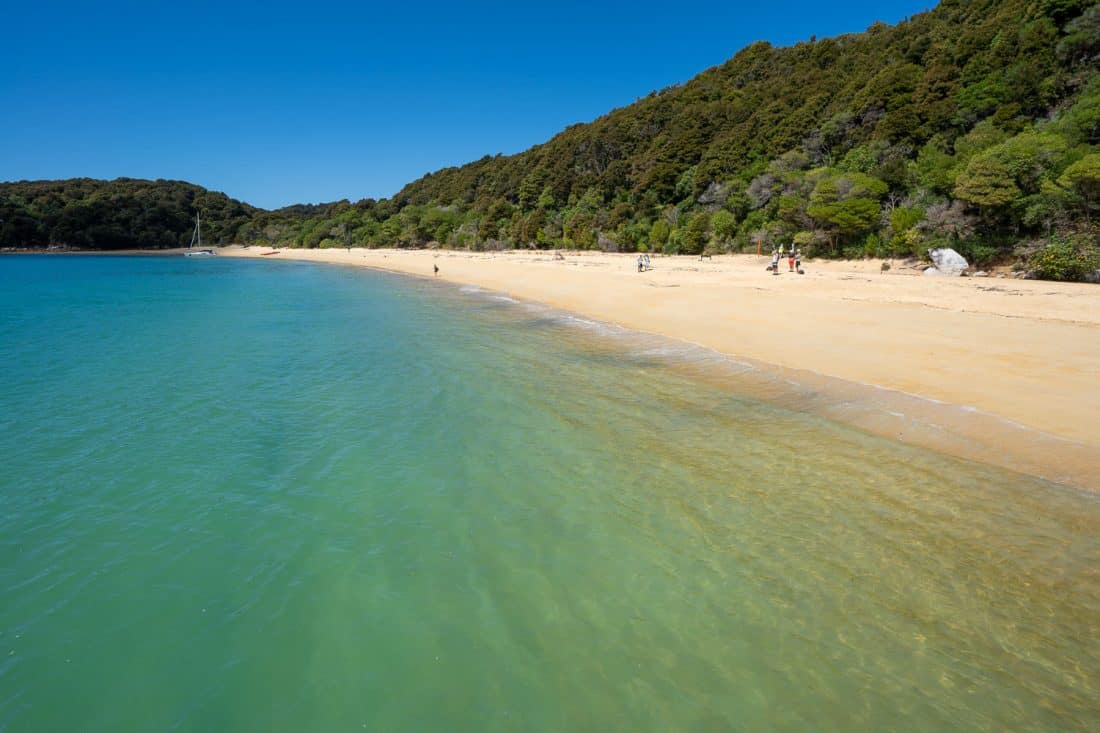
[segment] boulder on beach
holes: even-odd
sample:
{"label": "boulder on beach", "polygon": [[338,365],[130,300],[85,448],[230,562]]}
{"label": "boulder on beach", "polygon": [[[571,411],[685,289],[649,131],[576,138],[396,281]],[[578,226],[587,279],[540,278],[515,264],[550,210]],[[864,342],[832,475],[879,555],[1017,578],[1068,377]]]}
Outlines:
{"label": "boulder on beach", "polygon": [[933,263],[932,267],[927,268],[924,272],[925,275],[952,276],[962,276],[969,266],[966,260],[954,250],[949,248],[940,248],[929,250],[929,255]]}

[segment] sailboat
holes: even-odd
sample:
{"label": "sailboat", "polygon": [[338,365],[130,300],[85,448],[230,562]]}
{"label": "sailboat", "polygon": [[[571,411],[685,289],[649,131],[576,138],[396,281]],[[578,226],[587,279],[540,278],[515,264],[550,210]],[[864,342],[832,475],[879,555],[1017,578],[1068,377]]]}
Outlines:
{"label": "sailboat", "polygon": [[196,216],[196,224],[189,247],[184,254],[189,257],[194,256],[216,256],[216,252],[212,249],[208,248],[202,248],[201,235],[201,224],[200,215],[197,211]]}

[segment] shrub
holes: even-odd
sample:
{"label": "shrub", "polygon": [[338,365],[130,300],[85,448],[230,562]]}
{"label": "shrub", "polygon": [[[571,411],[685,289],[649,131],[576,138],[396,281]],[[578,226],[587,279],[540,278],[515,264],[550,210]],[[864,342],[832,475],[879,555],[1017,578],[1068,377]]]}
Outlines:
{"label": "shrub", "polygon": [[1003,253],[1001,249],[980,239],[971,239],[955,242],[953,248],[964,257],[971,266],[988,266],[997,260]]}
{"label": "shrub", "polygon": [[1031,254],[1028,260],[1029,267],[1034,275],[1040,279],[1062,281],[1084,281],[1092,277],[1100,267],[1100,255],[1094,245],[1078,243],[1065,238],[1058,237],[1053,239],[1044,247]]}
{"label": "shrub", "polygon": [[872,232],[864,238],[862,249],[862,257],[871,258],[885,254],[887,250],[881,238],[878,234]]}
{"label": "shrub", "polygon": [[920,257],[928,249],[925,245],[924,238],[920,231],[917,227],[913,227],[897,235],[895,235],[891,242],[891,254],[897,256],[906,257],[915,256]]}

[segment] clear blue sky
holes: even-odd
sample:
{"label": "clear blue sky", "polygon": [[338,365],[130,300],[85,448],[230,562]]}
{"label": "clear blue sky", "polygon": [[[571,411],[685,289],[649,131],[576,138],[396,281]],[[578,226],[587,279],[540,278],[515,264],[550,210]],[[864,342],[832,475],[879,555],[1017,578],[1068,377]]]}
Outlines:
{"label": "clear blue sky", "polygon": [[766,40],[778,45],[862,30],[876,20],[892,23],[935,4],[930,0],[888,0],[835,3],[783,0],[740,3],[598,2],[521,3],[357,2],[61,2],[30,0],[7,3],[0,25],[0,180],[119,176],[185,179],[267,208],[293,203],[389,196],[423,173],[497,153],[513,154],[545,140],[569,124],[586,121],[722,62],[753,40]]}

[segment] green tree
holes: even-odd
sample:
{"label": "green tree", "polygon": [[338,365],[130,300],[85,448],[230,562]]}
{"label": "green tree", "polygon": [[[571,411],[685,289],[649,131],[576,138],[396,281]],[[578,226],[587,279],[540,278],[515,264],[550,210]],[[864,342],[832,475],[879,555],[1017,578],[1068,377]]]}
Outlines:
{"label": "green tree", "polygon": [[536,204],[544,188],[544,182],[547,176],[547,171],[537,168],[523,178],[518,188],[518,199],[520,206],[523,210],[528,210],[536,206]]}
{"label": "green tree", "polygon": [[659,219],[655,221],[650,229],[648,238],[650,251],[659,251],[668,241],[671,233],[671,229],[668,223],[663,219]]}
{"label": "green tree", "polygon": [[680,251],[685,254],[694,255],[702,253],[707,242],[710,225],[710,215],[705,212],[699,212],[691,217],[681,239]]}
{"label": "green tree", "polygon": [[987,209],[1001,207],[1013,202],[1021,196],[1021,192],[1015,183],[1008,167],[992,156],[983,155],[972,158],[962,173],[957,177],[954,193],[959,199],[977,205],[983,212]]}
{"label": "green tree", "polygon": [[724,209],[714,212],[710,224],[713,233],[720,242],[725,243],[732,241],[737,231],[737,221],[732,213]]}
{"label": "green tree", "polygon": [[850,173],[837,176],[825,174],[818,181],[810,197],[810,204],[807,208],[807,214],[822,224],[828,233],[831,247],[835,250],[840,240],[870,229],[877,224],[881,213],[878,199],[886,193],[887,187],[883,182],[861,173]]}
{"label": "green tree", "polygon": [[1065,188],[1071,189],[1079,195],[1083,201],[1086,219],[1090,219],[1090,213],[1100,196],[1100,153],[1091,153],[1068,167],[1058,179],[1058,184]]}
{"label": "green tree", "polygon": [[1087,144],[1095,144],[1100,143],[1100,74],[1096,74],[1092,78],[1073,105],[1060,116],[1057,122],[1058,126],[1069,138],[1073,142]]}
{"label": "green tree", "polygon": [[1065,155],[1067,148],[1067,141],[1063,136],[1047,131],[1027,130],[987,150],[981,155],[991,157],[1004,165],[1017,185],[1023,193],[1037,193],[1041,188],[1043,181],[1050,178],[1052,170],[1056,168]]}
{"label": "green tree", "polygon": [[943,140],[937,139],[926,143],[920,150],[915,161],[909,162],[919,184],[933,193],[950,194],[953,189],[956,173],[954,169],[956,162],[955,157],[945,152]]}
{"label": "green tree", "polygon": [[543,189],[537,201],[536,205],[542,209],[553,209],[556,205],[556,200],[553,192],[548,183]]}

